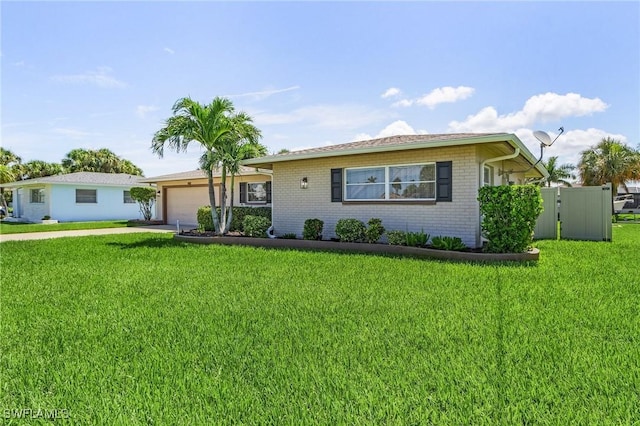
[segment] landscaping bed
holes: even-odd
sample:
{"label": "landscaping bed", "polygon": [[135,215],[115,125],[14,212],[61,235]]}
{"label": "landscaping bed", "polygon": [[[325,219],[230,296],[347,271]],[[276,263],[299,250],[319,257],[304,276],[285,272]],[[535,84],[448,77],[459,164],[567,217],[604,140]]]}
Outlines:
{"label": "landscaping bed", "polygon": [[513,261],[522,262],[539,260],[539,250],[535,248],[523,253],[486,253],[479,251],[455,251],[418,247],[414,247],[377,243],[373,244],[332,241],[328,240],[311,240],[276,238],[256,238],[243,236],[239,233],[223,236],[218,236],[213,232],[186,231],[174,235],[175,240],[199,244],[239,245],[256,247],[303,250],[338,251],[365,253],[384,254],[423,258],[432,258],[458,261],[491,262]]}

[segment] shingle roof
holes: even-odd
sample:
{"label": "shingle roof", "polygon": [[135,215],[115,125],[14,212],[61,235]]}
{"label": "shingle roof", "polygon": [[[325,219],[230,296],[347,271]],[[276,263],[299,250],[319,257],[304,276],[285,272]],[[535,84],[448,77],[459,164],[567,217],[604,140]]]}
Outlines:
{"label": "shingle roof", "polygon": [[132,186],[141,183],[142,177],[134,175],[91,172],[77,172],[75,173],[63,174],[31,179],[3,184],[0,186],[7,187],[12,187],[39,184],[76,184],[93,185],[116,186]]}
{"label": "shingle roof", "polygon": [[253,164],[261,166],[274,162],[316,157],[357,154],[361,152],[384,151],[421,148],[428,147],[431,143],[435,146],[444,144],[449,145],[455,145],[459,143],[477,143],[490,140],[495,141],[511,139],[513,135],[505,133],[452,133],[448,134],[436,134],[402,135],[359,141],[313,148],[295,151],[247,160],[243,163],[249,165]]}
{"label": "shingle roof", "polygon": [[[204,171],[199,169],[190,171],[176,173],[163,175],[142,179],[141,182],[152,183],[162,181],[184,180],[193,179],[203,179],[207,177]],[[256,169],[255,167],[241,166],[240,169],[240,175],[247,175],[259,173],[260,174],[271,174],[271,170],[264,170]],[[220,172],[216,172],[213,176],[220,176]]]}

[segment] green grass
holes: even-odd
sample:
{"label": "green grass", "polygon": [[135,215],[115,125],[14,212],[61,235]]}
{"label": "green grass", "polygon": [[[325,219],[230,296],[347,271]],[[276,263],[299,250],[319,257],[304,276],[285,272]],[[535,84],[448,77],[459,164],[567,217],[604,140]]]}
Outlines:
{"label": "green grass", "polygon": [[118,220],[116,221],[105,221],[83,222],[68,222],[53,224],[43,224],[39,223],[31,224],[27,223],[5,222],[0,222],[0,234],[30,233],[35,232],[43,232],[58,231],[73,230],[94,229],[111,228],[128,227],[128,220]]}
{"label": "green grass", "polygon": [[0,350],[0,409],[66,409],[73,424],[563,424],[638,424],[640,420],[640,281],[638,273],[640,226],[614,223],[614,242],[540,241],[541,257],[537,264],[482,265],[352,254],[305,252],[237,247],[189,245],[160,234],[130,234],[1,243],[2,271]]}

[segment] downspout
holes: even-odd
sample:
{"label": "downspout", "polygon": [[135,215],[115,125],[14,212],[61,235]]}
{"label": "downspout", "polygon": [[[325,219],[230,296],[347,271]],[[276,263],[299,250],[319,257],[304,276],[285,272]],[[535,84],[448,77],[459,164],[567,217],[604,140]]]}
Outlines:
{"label": "downspout", "polygon": [[[490,163],[505,160],[516,158],[520,155],[520,147],[515,147],[514,153],[498,157],[487,159],[481,162],[479,168],[479,188],[484,186],[483,179],[484,181],[484,168],[487,163]],[[482,242],[481,225],[481,216],[479,213],[478,221],[478,225],[476,235],[476,246],[480,247]]]}

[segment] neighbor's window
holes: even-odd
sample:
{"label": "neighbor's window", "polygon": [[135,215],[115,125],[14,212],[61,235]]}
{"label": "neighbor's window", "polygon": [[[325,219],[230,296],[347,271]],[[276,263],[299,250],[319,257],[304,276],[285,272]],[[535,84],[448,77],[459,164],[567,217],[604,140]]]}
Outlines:
{"label": "neighbor's window", "polygon": [[400,165],[366,168],[346,169],[346,182],[345,186],[346,200],[436,200],[436,177],[435,162],[426,164]]}
{"label": "neighbor's window", "polygon": [[76,189],[76,203],[97,203],[97,190],[93,189]]}
{"label": "neighbor's window", "polygon": [[30,202],[33,203],[44,203],[44,189],[32,189],[30,193]]}
{"label": "neighbor's window", "polygon": [[489,166],[484,166],[483,173],[483,186],[489,186],[493,185],[493,169]]}
{"label": "neighbor's window", "polygon": [[247,183],[247,203],[266,203],[267,199],[267,194],[266,183]]}
{"label": "neighbor's window", "polygon": [[125,191],[127,190],[123,191],[123,201],[125,204],[136,203],[136,202],[131,196],[130,191]]}

